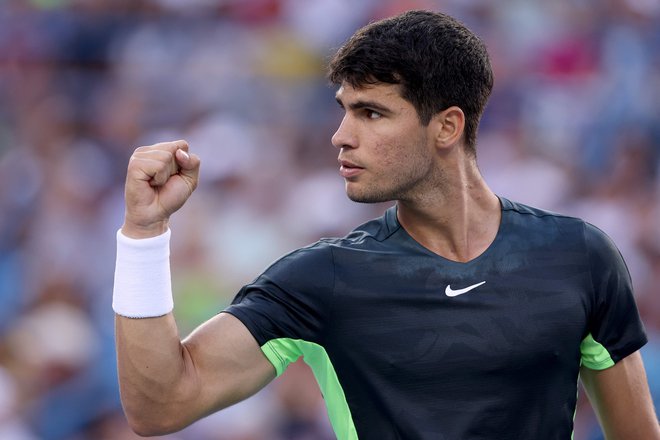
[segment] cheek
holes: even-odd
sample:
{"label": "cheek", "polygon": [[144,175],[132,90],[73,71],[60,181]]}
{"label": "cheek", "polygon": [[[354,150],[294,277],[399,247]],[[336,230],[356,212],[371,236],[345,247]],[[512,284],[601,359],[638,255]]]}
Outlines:
{"label": "cheek", "polygon": [[404,156],[407,152],[411,137],[403,134],[410,132],[400,128],[394,131],[394,127],[388,127],[391,129],[378,135],[374,147],[375,153],[384,161],[396,161],[398,157]]}
{"label": "cheek", "polygon": [[400,163],[400,159],[396,153],[402,149],[393,145],[388,141],[386,140],[380,142],[376,144],[374,150],[375,156],[379,163],[387,167],[389,167],[397,163]]}
{"label": "cheek", "polygon": [[406,137],[393,137],[382,139],[375,145],[374,150],[375,156],[379,162],[389,169],[396,167],[400,170],[418,166],[420,162],[424,161],[426,157],[426,146],[422,139],[418,139],[412,136]]}
{"label": "cheek", "polygon": [[398,144],[393,144],[388,141],[383,140],[374,146],[373,157],[374,164],[379,171],[379,174],[386,176],[392,176],[398,174],[402,168],[404,168],[409,159],[405,152],[405,148]]}

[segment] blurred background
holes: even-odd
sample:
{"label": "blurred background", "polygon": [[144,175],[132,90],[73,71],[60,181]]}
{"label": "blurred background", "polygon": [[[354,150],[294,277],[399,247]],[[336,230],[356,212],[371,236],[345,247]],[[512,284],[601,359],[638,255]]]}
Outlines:
{"label": "blurred background", "polygon": [[[346,200],[330,138],[342,116],[323,74],[328,57],[360,25],[412,8],[441,10],[461,19],[487,42],[495,70],[496,86],[480,130],[478,151],[480,167],[494,191],[511,199],[585,218],[607,232],[619,246],[633,275],[638,303],[651,340],[643,351],[653,396],[660,400],[660,220],[660,0],[465,1],[363,0],[1,0],[0,5],[0,439],[133,439],[120,408],[116,376],[111,302],[116,232],[123,220],[122,189],[127,160],[135,147],[184,137],[203,161],[201,187],[173,221],[172,257],[176,312],[182,336],[227,305],[238,290],[281,254],[325,236],[343,235],[364,220],[380,215],[385,206],[357,205]],[[320,394],[307,367],[299,362],[255,397],[166,438],[230,440],[333,439]],[[581,391],[576,420],[576,440],[601,439],[594,415]]]}

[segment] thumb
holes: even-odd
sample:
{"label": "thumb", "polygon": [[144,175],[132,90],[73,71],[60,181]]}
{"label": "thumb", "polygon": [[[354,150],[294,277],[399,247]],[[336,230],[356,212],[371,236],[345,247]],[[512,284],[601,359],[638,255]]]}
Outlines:
{"label": "thumb", "polygon": [[179,166],[183,168],[187,168],[187,165],[190,166],[191,158],[189,154],[189,153],[182,149],[177,149],[175,153],[177,161]]}
{"label": "thumb", "polygon": [[196,188],[199,173],[200,159],[196,154],[190,154],[182,149],[178,149],[175,154],[176,162],[180,168],[179,175],[194,184]]}

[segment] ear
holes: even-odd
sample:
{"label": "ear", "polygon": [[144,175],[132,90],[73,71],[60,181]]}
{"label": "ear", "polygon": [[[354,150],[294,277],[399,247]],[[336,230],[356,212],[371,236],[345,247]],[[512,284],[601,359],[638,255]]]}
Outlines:
{"label": "ear", "polygon": [[456,144],[462,139],[465,126],[465,116],[462,110],[456,106],[452,106],[433,116],[431,123],[434,128],[434,135],[437,147],[442,148],[447,148]]}

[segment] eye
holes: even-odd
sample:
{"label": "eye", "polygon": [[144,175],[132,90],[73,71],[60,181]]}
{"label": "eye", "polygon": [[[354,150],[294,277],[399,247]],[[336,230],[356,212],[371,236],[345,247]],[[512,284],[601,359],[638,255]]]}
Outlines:
{"label": "eye", "polygon": [[380,119],[382,116],[382,114],[376,111],[368,109],[366,109],[365,111],[368,119]]}

